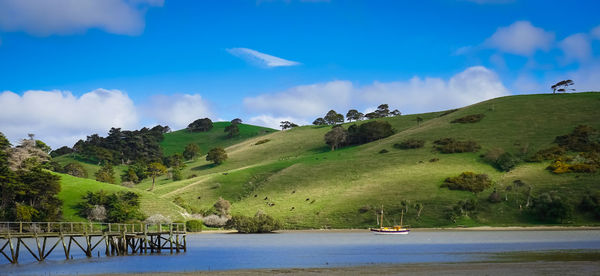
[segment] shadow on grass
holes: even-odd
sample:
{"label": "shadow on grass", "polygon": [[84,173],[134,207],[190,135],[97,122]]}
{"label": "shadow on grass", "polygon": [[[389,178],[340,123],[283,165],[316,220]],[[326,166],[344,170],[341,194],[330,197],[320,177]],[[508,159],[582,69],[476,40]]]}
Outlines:
{"label": "shadow on grass", "polygon": [[193,171],[200,171],[210,169],[216,167],[217,165],[213,163],[214,164],[207,164],[199,166],[192,168],[190,169]]}

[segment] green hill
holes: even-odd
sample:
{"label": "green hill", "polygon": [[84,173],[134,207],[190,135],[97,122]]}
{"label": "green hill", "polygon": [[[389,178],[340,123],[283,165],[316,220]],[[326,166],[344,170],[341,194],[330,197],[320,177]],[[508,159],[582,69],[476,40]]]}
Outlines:
{"label": "green hill", "polygon": [[[202,158],[186,163],[184,174],[186,180],[175,182],[164,177],[157,180],[157,187],[152,193],[158,198],[170,201],[179,196],[195,208],[208,209],[220,196],[232,202],[232,213],[251,215],[261,210],[282,220],[288,228],[336,228],[367,227],[375,225],[375,210],[383,205],[390,223],[400,219],[401,208],[405,210],[404,221],[414,227],[494,225],[531,225],[544,223],[532,217],[525,211],[526,187],[531,187],[531,195],[555,191],[574,208],[587,190],[600,191],[600,173],[574,173],[557,175],[545,169],[550,161],[538,163],[521,163],[511,172],[501,172],[482,160],[480,155],[493,148],[501,148],[510,153],[530,155],[541,149],[551,146],[556,136],[570,133],[577,125],[584,124],[600,130],[600,93],[525,95],[498,98],[476,104],[451,112],[439,112],[384,118],[396,129],[396,134],[384,139],[358,146],[352,146],[333,151],[325,144],[323,136],[331,127],[304,126],[285,131],[274,132],[256,137],[247,136],[239,141],[225,141],[215,126],[213,134],[175,132],[168,135],[162,145],[166,153],[182,150],[192,137],[196,136],[203,149],[216,145],[225,146],[230,159],[220,166],[214,166]],[[492,187],[478,194],[441,188],[443,180],[466,171],[488,174],[493,182]],[[475,153],[443,154],[433,150],[433,141],[442,138],[476,141],[483,148]],[[453,223],[446,214],[458,201],[472,199],[479,203],[477,209]],[[418,149],[405,150],[395,149],[393,145],[409,138],[425,140],[425,147]],[[592,216],[575,210],[568,222],[573,225],[598,224]],[[480,122],[468,124],[450,123],[455,119],[474,114],[485,114]],[[495,188],[503,199],[500,203],[490,203],[486,199]],[[150,188],[150,181],[146,180],[134,188],[142,191]],[[418,219],[415,203],[424,206]],[[513,185],[515,179],[526,184],[522,187]],[[424,121],[417,125],[416,117],[421,117]],[[388,153],[380,153],[384,148]]]}

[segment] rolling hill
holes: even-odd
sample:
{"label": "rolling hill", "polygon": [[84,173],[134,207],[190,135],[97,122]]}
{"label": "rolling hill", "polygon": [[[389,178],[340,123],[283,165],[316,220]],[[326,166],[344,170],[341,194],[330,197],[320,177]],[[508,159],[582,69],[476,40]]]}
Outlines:
{"label": "rolling hill", "polygon": [[[405,210],[404,220],[413,227],[495,225],[493,226],[541,224],[524,210],[525,186],[534,195],[553,191],[565,198],[571,206],[576,206],[585,192],[600,190],[600,173],[575,173],[556,175],[545,169],[550,161],[535,163],[523,162],[509,172],[501,172],[482,160],[480,155],[490,149],[501,148],[510,153],[528,155],[552,145],[555,137],[569,133],[578,125],[585,124],[600,130],[600,92],[554,95],[523,95],[498,98],[461,108],[453,112],[435,112],[377,119],[389,122],[396,131],[394,135],[374,142],[331,151],[322,138],[331,126],[304,126],[285,131],[267,133],[257,127],[246,132],[251,134],[230,142],[218,135],[215,125],[215,134],[192,134],[180,131],[167,134],[161,145],[165,153],[178,151],[193,139],[202,140],[202,150],[215,145],[227,146],[228,160],[217,167],[201,159],[185,163],[184,175],[186,180],[174,182],[164,177],[157,181],[157,187],[152,193],[156,198],[170,202],[178,196],[194,207],[208,209],[220,196],[231,201],[233,214],[251,215],[261,210],[282,220],[287,228],[363,228],[375,225],[375,210],[383,205],[390,221],[399,220],[401,209]],[[441,188],[441,184],[447,177],[456,176],[465,171],[487,174],[493,181],[492,187],[478,194]],[[443,154],[433,150],[433,141],[443,138],[475,141],[483,148],[475,153]],[[473,199],[479,204],[476,210],[454,222],[448,219],[447,213],[458,201]],[[424,148],[405,150],[397,149],[393,145],[410,138],[425,140]],[[599,224],[592,216],[576,211],[568,223],[575,225]],[[455,119],[474,114],[485,114],[481,122],[466,124],[450,123]],[[504,199],[499,203],[490,203],[486,199],[495,188]],[[132,188],[143,192],[151,186],[150,181],[146,180]],[[515,180],[525,183],[523,187],[514,186]],[[418,217],[417,203],[424,207]],[[424,120],[419,124],[415,121],[418,116]]]}

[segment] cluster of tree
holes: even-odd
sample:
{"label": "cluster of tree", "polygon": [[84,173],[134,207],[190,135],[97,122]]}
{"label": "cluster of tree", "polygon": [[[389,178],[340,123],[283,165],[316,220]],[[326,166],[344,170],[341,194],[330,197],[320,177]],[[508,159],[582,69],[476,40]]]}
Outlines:
{"label": "cluster of tree", "polygon": [[544,221],[554,222],[558,222],[563,223],[565,219],[569,219],[572,215],[572,207],[563,199],[555,193],[543,193],[533,199],[531,207],[528,211],[538,219]]}
{"label": "cluster of tree", "polygon": [[163,134],[170,131],[169,127],[157,125],[151,129],[147,128],[131,131],[123,131],[119,128],[111,128],[106,138],[102,137],[97,134],[87,136],[86,140],[79,140],[73,147],[73,152],[85,159],[100,164],[108,162],[114,164],[128,164],[139,161],[144,162],[159,160],[163,157],[162,151],[159,144],[164,138]]}
{"label": "cluster of tree", "polygon": [[588,192],[582,199],[582,200],[579,205],[579,209],[584,212],[588,212],[593,214],[597,219],[600,219],[600,192],[596,191],[594,192]]}
{"label": "cluster of tree", "polygon": [[132,192],[126,192],[108,193],[102,190],[95,192],[89,192],[81,198],[84,200],[76,206],[79,210],[79,215],[86,218],[91,221],[98,221],[114,223],[138,221],[146,219],[140,209],[140,204],[139,195]]}
{"label": "cluster of tree", "polygon": [[338,148],[349,145],[357,145],[366,143],[381,139],[393,135],[394,131],[392,127],[388,122],[380,121],[371,121],[359,125],[353,124],[346,130],[340,125],[334,126],[331,131],[327,132],[324,138],[326,143],[330,146],[332,151]]}
{"label": "cluster of tree", "polygon": [[[349,122],[362,120],[366,118],[368,119],[381,118],[393,116],[397,116],[402,115],[400,111],[396,109],[392,111],[389,110],[389,105],[385,104],[382,104],[374,111],[366,114],[366,115],[360,112],[355,109],[351,109],[346,113],[346,118]],[[344,123],[344,115],[338,113],[334,110],[330,110],[324,117],[320,117],[314,120],[312,125],[335,125]]]}
{"label": "cluster of tree", "polygon": [[227,137],[230,138],[236,137],[240,135],[239,125],[242,123],[242,120],[238,118],[232,120],[230,125],[226,127],[225,127],[224,131],[227,133]]}
{"label": "cluster of tree", "polygon": [[227,226],[229,228],[236,229],[240,233],[268,233],[280,229],[282,224],[277,220],[270,216],[260,211],[259,211],[252,217],[245,216],[237,215],[239,216],[234,216],[228,221]]}
{"label": "cluster of tree", "polygon": [[213,122],[208,118],[201,118],[203,119],[198,119],[188,125],[186,129],[191,132],[203,132],[210,131],[213,127]]}
{"label": "cluster of tree", "polygon": [[479,205],[476,199],[469,199],[465,200],[460,200],[454,205],[446,211],[447,217],[454,223],[456,223],[457,219],[464,217],[470,217],[476,214],[478,209]]}
{"label": "cluster of tree", "polygon": [[62,202],[57,196],[60,191],[60,177],[43,170],[41,157],[38,151],[32,149],[39,149],[46,154],[51,150],[48,148],[40,149],[40,145],[46,145],[42,143],[36,143],[31,134],[29,140],[23,140],[21,144],[15,148],[11,148],[11,145],[4,135],[0,132],[0,219],[6,221],[54,221],[60,219]]}

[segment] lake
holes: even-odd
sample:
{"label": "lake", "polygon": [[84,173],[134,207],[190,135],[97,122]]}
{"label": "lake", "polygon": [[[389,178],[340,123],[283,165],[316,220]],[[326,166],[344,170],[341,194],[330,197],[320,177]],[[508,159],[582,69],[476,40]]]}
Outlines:
{"label": "lake", "polygon": [[205,270],[225,270],[234,269],[330,267],[382,264],[444,262],[462,262],[491,260],[495,253],[523,251],[584,250],[600,250],[600,230],[562,231],[414,231],[407,235],[374,235],[365,230],[365,232],[289,232],[277,234],[198,234],[188,235],[188,252],[175,254],[168,253],[115,257],[102,256],[103,249],[99,248],[94,251],[94,256],[101,252],[100,257],[88,258],[76,251],[78,255],[73,254],[74,260],[64,260],[64,255],[60,247],[44,262],[38,263],[23,249],[18,265],[9,264],[4,258],[0,262],[0,275],[40,275],[118,273],[133,272],[179,272]]}

